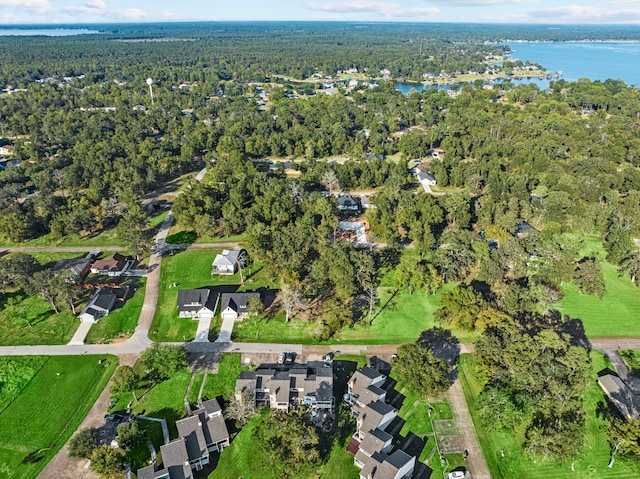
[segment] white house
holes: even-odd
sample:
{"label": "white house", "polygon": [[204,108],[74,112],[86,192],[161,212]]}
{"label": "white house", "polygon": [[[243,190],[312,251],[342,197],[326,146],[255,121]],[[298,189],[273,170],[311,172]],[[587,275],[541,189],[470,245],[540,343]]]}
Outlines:
{"label": "white house", "polygon": [[221,254],[217,254],[212,264],[212,274],[229,275],[235,274],[238,270],[238,268],[245,268],[246,252],[243,250],[223,250]]}
{"label": "white house", "polygon": [[430,173],[426,172],[419,172],[417,175],[418,181],[422,184],[428,186],[433,186],[437,184],[436,180]]}

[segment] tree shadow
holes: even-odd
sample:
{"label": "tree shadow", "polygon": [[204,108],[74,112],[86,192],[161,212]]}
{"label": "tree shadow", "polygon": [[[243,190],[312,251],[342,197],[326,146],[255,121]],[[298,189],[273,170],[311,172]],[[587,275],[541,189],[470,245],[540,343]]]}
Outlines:
{"label": "tree shadow", "polygon": [[461,349],[459,344],[459,340],[448,330],[438,327],[433,328],[422,332],[418,341],[421,346],[431,348],[435,356],[446,360],[450,367],[454,367],[457,360],[460,354]]}
{"label": "tree shadow", "polygon": [[534,335],[545,329],[550,329],[562,336],[567,335],[571,344],[575,346],[583,347],[589,351],[592,349],[591,344],[586,334],[582,320],[576,318],[572,318],[568,315],[562,316],[561,312],[552,309],[547,315],[532,314],[526,315],[519,319],[524,328],[529,334]]}

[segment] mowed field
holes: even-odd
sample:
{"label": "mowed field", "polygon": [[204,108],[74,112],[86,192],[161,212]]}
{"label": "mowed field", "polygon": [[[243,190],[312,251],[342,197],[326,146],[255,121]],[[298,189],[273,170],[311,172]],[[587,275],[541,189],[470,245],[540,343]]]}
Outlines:
{"label": "mowed field", "polygon": [[573,318],[580,318],[583,322],[587,337],[608,336],[640,336],[640,289],[630,279],[626,274],[620,278],[617,271],[617,267],[603,260],[601,264],[607,292],[602,299],[594,295],[580,294],[576,285],[572,283],[563,284],[564,297],[561,309],[562,313]]}
{"label": "mowed field", "polygon": [[610,449],[606,435],[607,421],[595,412],[605,401],[604,393],[596,382],[596,373],[610,364],[601,353],[595,351],[590,354],[593,362],[593,380],[583,399],[587,419],[583,453],[575,461],[575,471],[571,471],[571,461],[559,465],[552,461],[536,461],[531,457],[524,454],[521,445],[524,440],[526,431],[521,430],[513,431],[497,430],[490,426],[485,426],[479,419],[476,409],[477,398],[484,386],[476,371],[475,357],[467,354],[460,356],[458,368],[467,403],[487,462],[494,479],[562,479],[566,478],[585,479],[637,479],[640,475],[640,464],[617,457],[613,468],[609,470]]}
{"label": "mowed field", "polygon": [[[13,394],[11,400],[0,412],[0,478],[27,479],[35,478],[77,428],[104,388],[116,367],[118,362],[116,357],[104,355],[105,356],[57,356],[38,359],[38,368],[28,382],[24,381],[23,388]],[[21,364],[33,365],[32,361],[17,356],[14,371],[21,370]],[[7,358],[0,366],[6,367],[12,360]]]}

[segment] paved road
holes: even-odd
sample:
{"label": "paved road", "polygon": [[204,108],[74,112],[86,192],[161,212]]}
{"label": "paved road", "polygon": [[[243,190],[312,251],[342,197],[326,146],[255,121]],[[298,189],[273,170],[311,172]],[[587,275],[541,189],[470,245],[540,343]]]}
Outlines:
{"label": "paved road", "polygon": [[0,246],[0,251],[5,252],[20,252],[24,253],[35,252],[65,252],[84,253],[95,250],[106,251],[120,251],[124,248],[121,246],[87,246],[81,247],[59,246],[35,247],[4,247]]}
{"label": "paved road", "polygon": [[483,454],[470,413],[469,412],[462,387],[458,378],[457,378],[446,394],[451,406],[453,417],[458,428],[459,434],[462,444],[462,448],[468,452],[468,456],[466,461],[471,478],[476,479],[491,479],[491,475]]}

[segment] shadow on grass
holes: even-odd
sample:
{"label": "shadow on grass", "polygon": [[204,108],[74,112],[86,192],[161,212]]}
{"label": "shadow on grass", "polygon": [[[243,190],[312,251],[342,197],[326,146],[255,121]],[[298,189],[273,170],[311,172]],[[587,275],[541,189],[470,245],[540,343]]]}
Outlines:
{"label": "shadow on grass", "polygon": [[166,238],[166,243],[171,244],[193,244],[197,240],[198,236],[195,231],[182,231],[177,233],[170,235]]}

